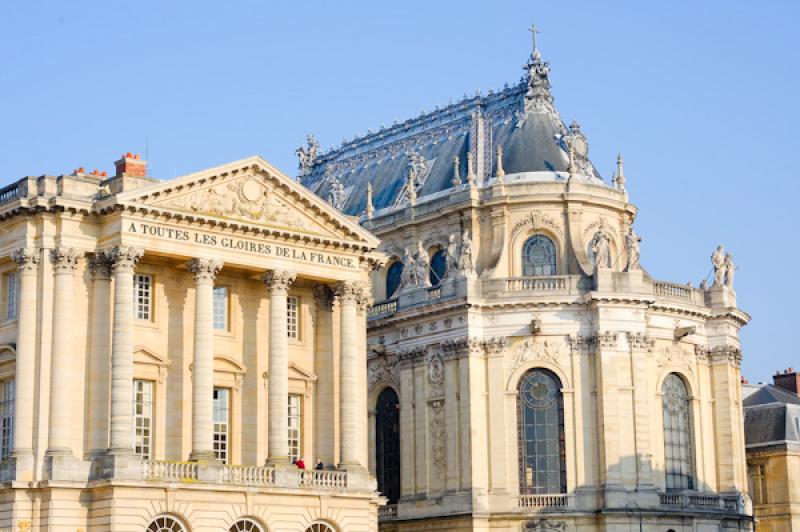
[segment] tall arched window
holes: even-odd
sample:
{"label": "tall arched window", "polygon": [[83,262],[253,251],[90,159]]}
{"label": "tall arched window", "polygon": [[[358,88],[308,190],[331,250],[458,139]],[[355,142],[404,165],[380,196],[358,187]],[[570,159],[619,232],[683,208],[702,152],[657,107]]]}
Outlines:
{"label": "tall arched window", "polygon": [[429,278],[431,286],[436,286],[441,283],[446,274],[447,262],[446,252],[442,249],[438,249],[432,256],[430,262],[430,267]]}
{"label": "tall arched window", "polygon": [[386,285],[386,297],[387,299],[391,298],[399,286],[401,281],[403,269],[403,262],[398,260],[391,264],[387,272]]}
{"label": "tall arched window", "polygon": [[397,394],[392,388],[385,388],[378,397],[375,411],[376,419],[376,473],[378,489],[388,500],[389,504],[396,504],[400,496],[400,467],[399,400]]}
{"label": "tall arched window", "polygon": [[529,371],[522,377],[518,389],[518,440],[520,487],[520,494],[566,493],[566,478],[563,400],[561,390],[561,382],[555,374],[545,369],[537,368]]}
{"label": "tall arched window", "polygon": [[551,239],[542,235],[533,235],[524,242],[522,254],[523,270],[523,275],[528,276],[547,276],[556,274],[556,257],[555,246]]}
{"label": "tall arched window", "polygon": [[146,530],[148,532],[186,532],[186,530],[182,523],[175,518],[170,516],[160,516],[153,520],[148,526]]}
{"label": "tall arched window", "polygon": [[666,485],[666,490],[677,490],[694,489],[694,466],[693,439],[691,425],[691,408],[689,395],[685,382],[679,375],[672,373],[666,376],[662,385],[662,399],[664,434],[664,442]]}

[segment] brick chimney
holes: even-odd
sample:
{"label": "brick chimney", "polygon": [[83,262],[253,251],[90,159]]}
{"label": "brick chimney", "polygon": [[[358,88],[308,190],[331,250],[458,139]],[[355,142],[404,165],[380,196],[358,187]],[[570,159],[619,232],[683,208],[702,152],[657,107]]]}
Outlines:
{"label": "brick chimney", "polygon": [[800,390],[800,375],[791,366],[782,372],[779,369],[773,377],[773,381],[775,386],[794,393],[798,393]]}
{"label": "brick chimney", "polygon": [[116,170],[116,177],[128,176],[131,177],[147,177],[147,162],[140,159],[140,155],[128,152],[121,157],[121,159],[115,162]]}

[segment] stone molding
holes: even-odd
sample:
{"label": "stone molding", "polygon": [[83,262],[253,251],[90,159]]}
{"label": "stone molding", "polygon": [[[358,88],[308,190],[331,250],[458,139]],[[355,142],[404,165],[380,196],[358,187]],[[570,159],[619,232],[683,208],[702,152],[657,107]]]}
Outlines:
{"label": "stone molding", "polygon": [[50,257],[54,267],[54,272],[57,274],[65,273],[66,274],[73,274],[77,269],[78,262],[81,256],[81,253],[73,248],[60,246],[51,250]]}
{"label": "stone molding", "polygon": [[216,259],[207,259],[195,258],[187,263],[187,269],[193,273],[195,282],[213,282],[217,274],[223,268],[223,262]]}
{"label": "stone molding", "polygon": [[112,263],[112,273],[133,273],[137,264],[143,255],[143,250],[139,248],[118,246],[112,249],[108,255]]}
{"label": "stone molding", "polygon": [[648,335],[640,332],[634,333],[628,332],[627,335],[629,344],[633,350],[641,350],[649,352],[653,350],[656,341]]}
{"label": "stone molding", "polygon": [[729,364],[734,367],[739,368],[741,364],[742,354],[740,349],[734,346],[728,345],[721,346],[709,347],[704,349],[706,355],[712,365],[723,364]]}
{"label": "stone molding", "polygon": [[262,274],[261,278],[271,293],[278,292],[287,292],[289,288],[294,282],[296,278],[296,273],[284,270],[272,270]]}
{"label": "stone molding", "polygon": [[32,273],[36,271],[40,260],[38,250],[34,248],[21,248],[13,251],[11,258],[15,262],[20,273]]}
{"label": "stone molding", "polygon": [[380,382],[388,382],[396,385],[399,381],[397,373],[399,363],[397,360],[389,360],[389,356],[383,355],[368,361],[368,385],[371,387]]}

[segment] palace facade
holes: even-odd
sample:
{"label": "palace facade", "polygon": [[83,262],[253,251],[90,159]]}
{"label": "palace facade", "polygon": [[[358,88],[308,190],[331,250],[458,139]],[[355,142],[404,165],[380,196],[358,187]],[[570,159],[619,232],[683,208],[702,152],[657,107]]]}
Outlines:
{"label": "palace facade", "polygon": [[383,531],[707,531],[752,529],[752,511],[748,496],[740,383],[740,329],[750,317],[736,306],[733,259],[720,248],[712,256],[716,279],[699,287],[655,279],[639,264],[640,239],[633,228],[638,209],[630,202],[621,157],[613,180],[605,181],[588,158],[588,142],[577,123],[566,126],[552,102],[549,65],[534,48],[520,84],[461,101],[355,139],[322,154],[313,138],[300,151],[300,181],[341,211],[355,216],[381,239],[380,249],[392,258],[373,277],[375,302],[368,312],[370,467],[390,505],[381,509],[380,526]]}
{"label": "palace facade", "polygon": [[[71,175],[28,177],[0,190],[0,267],[2,310],[0,329],[1,450],[0,528],[13,531],[248,532],[376,531],[378,507],[383,503],[368,472],[366,326],[369,270],[382,261],[375,237],[257,156],[165,182],[147,177],[146,162],[129,153],[117,161],[115,177],[78,170]],[[305,470],[291,464],[303,458]]]}

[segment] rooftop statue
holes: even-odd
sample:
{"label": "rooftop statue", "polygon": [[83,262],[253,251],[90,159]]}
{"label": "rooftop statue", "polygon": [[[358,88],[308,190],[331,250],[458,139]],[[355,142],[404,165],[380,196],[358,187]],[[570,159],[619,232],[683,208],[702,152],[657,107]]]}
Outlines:
{"label": "rooftop statue", "polygon": [[306,141],[307,143],[306,147],[301,147],[296,150],[296,154],[299,159],[299,173],[300,177],[304,177],[310,175],[314,165],[320,145],[312,135],[308,133]]}
{"label": "rooftop statue", "polygon": [[626,249],[628,254],[628,265],[627,270],[630,271],[639,270],[640,268],[639,262],[640,258],[640,249],[641,237],[637,235],[632,226],[630,226],[625,236]]}
{"label": "rooftop statue", "polygon": [[711,257],[712,265],[714,269],[714,278],[713,287],[723,286],[725,283],[725,256],[723,246],[719,245]]}
{"label": "rooftop statue", "polygon": [[473,251],[472,249],[473,245],[467,230],[465,230],[462,237],[462,241],[459,259],[459,272],[465,275],[470,276],[474,275]]}
{"label": "rooftop statue", "polygon": [[429,277],[430,266],[428,254],[421,241],[419,241],[417,252],[414,263],[415,275],[415,284],[419,286],[430,286],[430,275]]}
{"label": "rooftop statue", "polygon": [[732,253],[728,252],[726,255],[724,260],[723,267],[725,275],[724,285],[728,288],[733,289],[733,286],[736,267],[733,261],[732,257]]}
{"label": "rooftop statue", "polygon": [[601,222],[595,235],[592,242],[592,250],[594,254],[595,262],[595,270],[608,267],[610,255],[610,237],[605,222]]}

